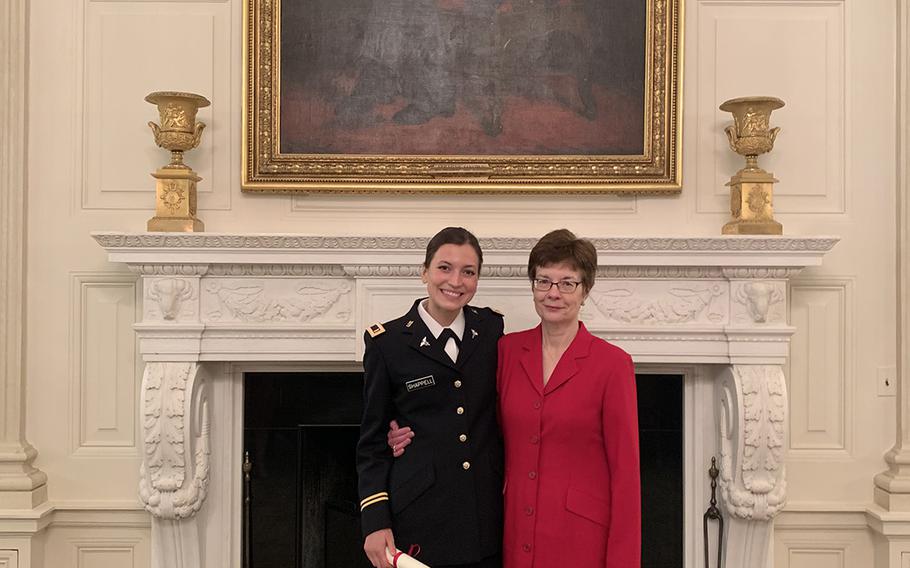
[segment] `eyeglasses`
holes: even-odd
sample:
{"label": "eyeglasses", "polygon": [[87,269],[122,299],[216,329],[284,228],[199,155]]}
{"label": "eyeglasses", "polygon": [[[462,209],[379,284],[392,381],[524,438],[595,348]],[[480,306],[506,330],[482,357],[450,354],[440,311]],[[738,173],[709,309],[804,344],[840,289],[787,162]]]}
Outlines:
{"label": "eyeglasses", "polygon": [[575,291],[581,282],[566,280],[555,281],[545,278],[536,278],[532,280],[533,288],[538,291],[547,292],[555,285],[560,293],[569,294]]}

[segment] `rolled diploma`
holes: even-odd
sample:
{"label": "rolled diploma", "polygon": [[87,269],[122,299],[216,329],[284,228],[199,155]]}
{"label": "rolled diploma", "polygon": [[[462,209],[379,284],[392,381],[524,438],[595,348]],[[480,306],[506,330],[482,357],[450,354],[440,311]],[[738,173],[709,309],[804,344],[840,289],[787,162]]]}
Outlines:
{"label": "rolled diploma", "polygon": [[391,554],[388,549],[386,549],[387,559],[395,568],[430,568],[429,566],[400,551],[395,551],[399,554],[396,562],[395,555]]}

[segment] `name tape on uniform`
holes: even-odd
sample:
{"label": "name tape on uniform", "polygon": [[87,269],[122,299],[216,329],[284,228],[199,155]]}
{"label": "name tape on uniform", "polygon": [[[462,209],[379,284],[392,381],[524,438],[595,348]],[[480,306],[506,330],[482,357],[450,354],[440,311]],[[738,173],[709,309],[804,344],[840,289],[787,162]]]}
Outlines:
{"label": "name tape on uniform", "polygon": [[408,392],[412,392],[416,390],[429,387],[436,385],[434,377],[431,375],[420,378],[411,380],[406,382],[405,384]]}

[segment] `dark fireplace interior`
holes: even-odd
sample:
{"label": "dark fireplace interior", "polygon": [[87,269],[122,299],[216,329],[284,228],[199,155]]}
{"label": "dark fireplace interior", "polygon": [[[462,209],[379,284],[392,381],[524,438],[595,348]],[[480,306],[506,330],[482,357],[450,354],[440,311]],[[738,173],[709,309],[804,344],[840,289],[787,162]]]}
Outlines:
{"label": "dark fireplace interior", "polygon": [[[244,482],[244,565],[248,568],[370,568],[361,548],[354,454],[362,405],[362,372],[315,372],[307,373],[247,373],[244,382],[244,448],[249,461],[249,479]],[[683,566],[683,377],[676,375],[637,375],[641,460],[643,523],[642,568],[670,568]]]}

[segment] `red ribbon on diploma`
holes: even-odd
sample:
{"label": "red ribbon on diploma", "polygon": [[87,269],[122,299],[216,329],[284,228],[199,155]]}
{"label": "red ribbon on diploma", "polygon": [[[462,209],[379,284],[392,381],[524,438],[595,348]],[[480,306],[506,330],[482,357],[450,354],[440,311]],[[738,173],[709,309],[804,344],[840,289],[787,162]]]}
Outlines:
{"label": "red ribbon on diploma", "polygon": [[394,555],[390,553],[388,549],[386,551],[387,557],[394,568],[431,568],[413,557],[416,556],[420,553],[420,546],[415,544],[410,546],[407,554],[400,550],[396,550]]}

